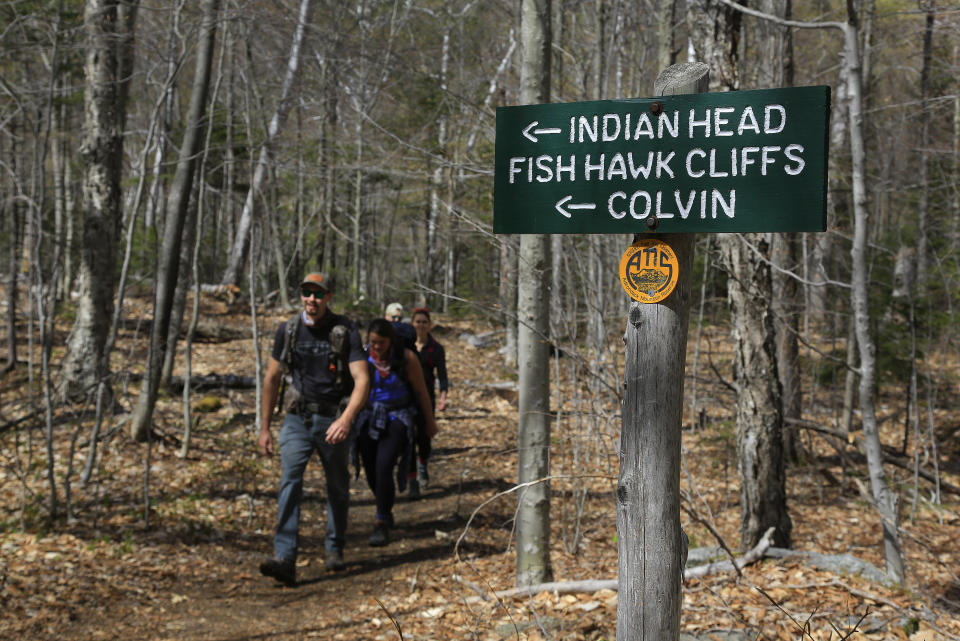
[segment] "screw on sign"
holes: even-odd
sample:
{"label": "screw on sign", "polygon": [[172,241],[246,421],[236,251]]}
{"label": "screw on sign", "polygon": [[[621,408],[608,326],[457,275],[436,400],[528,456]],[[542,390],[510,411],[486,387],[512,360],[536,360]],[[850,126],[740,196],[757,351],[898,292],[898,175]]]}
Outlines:
{"label": "screw on sign", "polygon": [[643,303],[655,303],[663,300],[672,293],[678,281],[679,271],[678,259],[675,253],[666,243],[656,239],[649,238],[636,241],[626,250],[621,259],[619,272],[621,283],[624,289],[633,299]]}

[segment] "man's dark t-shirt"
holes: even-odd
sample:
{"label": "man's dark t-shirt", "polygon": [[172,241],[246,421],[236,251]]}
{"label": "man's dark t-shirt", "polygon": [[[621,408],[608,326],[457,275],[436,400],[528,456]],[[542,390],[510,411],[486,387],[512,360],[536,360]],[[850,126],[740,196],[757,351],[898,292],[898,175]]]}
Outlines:
{"label": "man's dark t-shirt", "polygon": [[[292,356],[291,370],[292,384],[304,401],[309,403],[324,402],[338,403],[341,397],[334,388],[335,373],[330,370],[330,358],[331,346],[329,342],[329,331],[337,325],[344,325],[349,328],[350,344],[349,362],[365,361],[366,357],[359,333],[354,324],[346,316],[335,314],[329,310],[312,326],[307,326],[301,318]],[[271,357],[281,362],[287,322],[283,322],[277,329]]]}

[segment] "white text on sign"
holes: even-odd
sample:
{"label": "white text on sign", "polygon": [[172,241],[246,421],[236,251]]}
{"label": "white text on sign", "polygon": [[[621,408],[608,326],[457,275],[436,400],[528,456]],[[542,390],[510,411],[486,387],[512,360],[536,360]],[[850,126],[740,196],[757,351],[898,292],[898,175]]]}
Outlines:
{"label": "white text on sign", "polygon": [[[508,161],[508,184],[600,182],[623,183],[651,180],[670,180],[682,175],[693,180],[759,176],[765,177],[777,172],[787,176],[800,176],[806,167],[803,143],[736,146],[722,150],[704,145],[692,148],[678,156],[674,151],[665,149],[590,153],[565,153],[510,157]],[[787,124],[787,109],[781,104],[769,104],[757,110],[750,106],[675,110],[654,116],[645,111],[570,116],[564,127],[553,127],[534,121],[524,129],[523,136],[535,142],[547,140],[558,142],[553,136],[560,136],[572,145],[612,142],[636,142],[641,148],[645,141],[677,139],[701,139],[780,134]],[[616,220],[628,216],[639,219],[653,215],[659,218],[715,218],[719,215],[736,218],[736,191],[709,188],[680,191],[616,191],[608,197],[607,213]],[[598,203],[586,203],[578,207],[565,204],[569,198],[562,198],[555,208],[564,216],[570,218],[570,209],[596,210]]]}

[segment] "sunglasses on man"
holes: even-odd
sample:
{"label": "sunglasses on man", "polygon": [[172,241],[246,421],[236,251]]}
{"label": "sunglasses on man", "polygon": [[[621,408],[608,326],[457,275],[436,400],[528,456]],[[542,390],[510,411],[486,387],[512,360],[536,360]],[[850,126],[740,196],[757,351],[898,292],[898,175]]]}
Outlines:
{"label": "sunglasses on man", "polygon": [[308,298],[312,297],[317,299],[321,299],[326,293],[323,289],[309,288],[301,288],[300,293],[303,298]]}

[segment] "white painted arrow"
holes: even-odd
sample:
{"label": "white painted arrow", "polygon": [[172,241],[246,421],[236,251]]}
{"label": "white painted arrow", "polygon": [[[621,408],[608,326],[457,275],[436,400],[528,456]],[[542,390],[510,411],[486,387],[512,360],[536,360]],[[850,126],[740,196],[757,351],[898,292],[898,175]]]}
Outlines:
{"label": "white painted arrow", "polygon": [[[536,135],[551,134],[557,134],[562,133],[562,130],[558,128],[534,128],[540,123],[537,121],[533,121],[522,132],[524,136],[533,142],[538,142]],[[533,135],[531,136],[531,129]]]}
{"label": "white painted arrow", "polygon": [[555,208],[560,214],[567,218],[571,218],[571,214],[563,208],[566,204],[566,208],[572,210],[592,210],[596,208],[595,203],[575,203],[567,205],[567,203],[574,197],[570,196],[566,196],[556,203]]}

